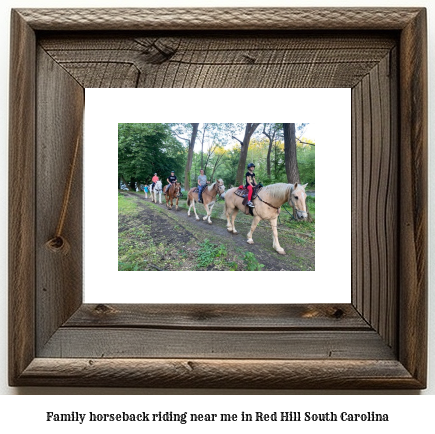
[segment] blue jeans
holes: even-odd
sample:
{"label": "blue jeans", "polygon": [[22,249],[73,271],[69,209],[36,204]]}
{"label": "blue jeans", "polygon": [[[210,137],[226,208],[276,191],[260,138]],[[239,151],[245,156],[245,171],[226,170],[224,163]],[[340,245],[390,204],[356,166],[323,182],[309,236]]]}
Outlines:
{"label": "blue jeans", "polygon": [[198,196],[199,200],[203,201],[202,200],[202,192],[205,187],[206,186],[203,186],[199,185],[198,188]]}

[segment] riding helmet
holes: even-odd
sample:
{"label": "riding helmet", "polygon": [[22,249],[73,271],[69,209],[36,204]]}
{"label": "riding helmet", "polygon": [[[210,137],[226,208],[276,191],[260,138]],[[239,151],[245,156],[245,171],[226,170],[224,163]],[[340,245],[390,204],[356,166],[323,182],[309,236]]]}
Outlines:
{"label": "riding helmet", "polygon": [[255,167],[255,164],[253,163],[249,163],[247,167],[249,169],[251,167]]}

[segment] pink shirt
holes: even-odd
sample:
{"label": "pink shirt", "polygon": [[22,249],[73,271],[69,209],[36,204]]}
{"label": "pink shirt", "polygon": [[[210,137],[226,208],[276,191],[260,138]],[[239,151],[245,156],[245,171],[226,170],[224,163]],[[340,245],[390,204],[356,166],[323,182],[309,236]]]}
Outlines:
{"label": "pink shirt", "polygon": [[153,182],[157,182],[159,180],[158,176],[154,175],[156,176],[153,176],[152,181]]}

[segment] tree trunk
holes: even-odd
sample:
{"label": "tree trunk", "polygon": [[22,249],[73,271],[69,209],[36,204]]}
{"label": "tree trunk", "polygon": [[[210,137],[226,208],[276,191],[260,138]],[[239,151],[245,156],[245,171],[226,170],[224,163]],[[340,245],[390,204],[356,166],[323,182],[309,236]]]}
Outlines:
{"label": "tree trunk", "polygon": [[293,184],[297,182],[300,182],[297,162],[296,145],[296,132],[295,123],[283,123],[284,136],[284,140],[285,162],[286,173],[288,182]]}
{"label": "tree trunk", "polygon": [[191,124],[193,128],[191,138],[189,144],[188,154],[186,166],[185,171],[184,186],[186,192],[190,189],[190,175],[192,164],[194,149],[195,142],[198,130],[199,123],[193,123]]}
{"label": "tree trunk", "polygon": [[246,125],[244,138],[241,144],[241,151],[240,156],[237,173],[235,183],[236,181],[236,186],[244,183],[244,175],[246,172],[246,161],[249,147],[250,139],[258,126],[261,125],[258,123],[247,123]]}
{"label": "tree trunk", "polygon": [[269,139],[269,144],[267,156],[267,175],[270,179],[271,175],[271,153],[273,142],[273,141]]}

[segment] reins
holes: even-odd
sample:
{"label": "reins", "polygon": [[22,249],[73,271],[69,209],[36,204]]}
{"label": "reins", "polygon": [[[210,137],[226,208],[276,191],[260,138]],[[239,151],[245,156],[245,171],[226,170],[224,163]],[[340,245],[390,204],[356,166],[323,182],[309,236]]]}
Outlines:
{"label": "reins", "polygon": [[273,205],[265,201],[257,194],[257,198],[264,203],[269,206],[277,210],[281,209],[279,208],[281,207],[276,207]]}

